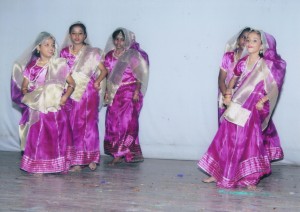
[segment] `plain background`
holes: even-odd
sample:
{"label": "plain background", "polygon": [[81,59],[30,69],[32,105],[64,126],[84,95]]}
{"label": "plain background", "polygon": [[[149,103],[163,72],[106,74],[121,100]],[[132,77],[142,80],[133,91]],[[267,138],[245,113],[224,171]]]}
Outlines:
{"label": "plain background", "polygon": [[[287,72],[281,97],[273,117],[280,136],[285,155],[284,163],[300,164],[300,116],[297,109],[300,103],[299,85],[300,75],[300,47],[299,43],[300,33],[300,11],[300,0],[254,0],[250,1],[230,0],[114,0],[80,0],[0,0],[0,45],[1,49],[0,66],[0,150],[7,151],[19,151],[18,124],[21,114],[12,105],[10,97],[10,83],[12,64],[35,39],[39,32],[46,31],[52,33],[60,45],[66,35],[69,26],[76,21],[81,21],[87,26],[88,36],[92,45],[103,49],[110,34],[118,27],[125,27],[136,33],[137,40],[150,57],[150,81],[140,119],[140,140],[145,158],[188,159],[197,160],[207,149],[217,130],[217,80],[220,64],[226,41],[243,27],[248,26],[268,32],[276,38],[278,52],[287,62]],[[99,124],[101,141],[100,147],[103,155],[103,147],[105,107],[100,112]]]}

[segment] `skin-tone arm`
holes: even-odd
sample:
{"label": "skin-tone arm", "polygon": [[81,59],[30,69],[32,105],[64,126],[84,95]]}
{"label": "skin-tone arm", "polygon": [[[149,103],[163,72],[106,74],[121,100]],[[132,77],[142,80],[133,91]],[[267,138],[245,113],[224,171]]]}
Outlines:
{"label": "skin-tone arm", "polygon": [[67,79],[66,80],[68,84],[67,90],[66,90],[65,94],[61,97],[60,104],[61,106],[65,105],[65,104],[67,100],[73,92],[75,88],[75,82],[71,75],[68,75]]}
{"label": "skin-tone arm", "polygon": [[139,98],[139,94],[141,87],[141,83],[140,82],[136,82],[136,88],[134,92],[133,99],[134,102],[138,102]]}
{"label": "skin-tone arm", "polygon": [[101,71],[101,72],[99,76],[96,80],[94,84],[94,88],[98,90],[100,90],[100,85],[101,81],[105,78],[108,72],[104,65],[101,63],[99,63],[98,67]]}
{"label": "skin-tone arm", "polygon": [[231,79],[228,85],[228,87],[226,91],[225,90],[224,99],[224,104],[228,106],[230,104],[232,95],[232,90],[236,83],[239,77],[234,75]]}
{"label": "skin-tone arm", "polygon": [[265,96],[258,101],[256,105],[256,109],[258,110],[262,110],[264,106],[264,103],[268,101],[269,99],[267,95]]}
{"label": "skin-tone arm", "polygon": [[28,79],[24,77],[23,80],[21,88],[22,93],[24,94],[28,93],[28,88],[29,80]]}
{"label": "skin-tone arm", "polygon": [[220,69],[218,78],[218,82],[219,88],[223,96],[225,95],[227,88],[225,82],[226,76],[227,78],[227,72],[221,69]]}

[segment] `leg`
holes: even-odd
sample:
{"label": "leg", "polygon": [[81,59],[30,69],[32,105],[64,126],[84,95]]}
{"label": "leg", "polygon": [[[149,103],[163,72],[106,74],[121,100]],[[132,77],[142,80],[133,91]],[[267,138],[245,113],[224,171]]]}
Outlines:
{"label": "leg", "polygon": [[115,164],[122,163],[123,162],[123,158],[121,157],[115,157],[109,164],[109,165],[114,166]]}

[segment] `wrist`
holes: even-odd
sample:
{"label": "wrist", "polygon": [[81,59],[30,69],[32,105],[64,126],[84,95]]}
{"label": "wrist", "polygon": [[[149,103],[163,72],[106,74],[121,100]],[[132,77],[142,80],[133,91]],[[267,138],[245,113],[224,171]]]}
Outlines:
{"label": "wrist", "polygon": [[74,91],[75,87],[75,86],[70,84],[69,83],[67,87],[69,88],[69,87],[73,89]]}
{"label": "wrist", "polygon": [[232,89],[226,89],[224,96],[225,95],[232,95]]}

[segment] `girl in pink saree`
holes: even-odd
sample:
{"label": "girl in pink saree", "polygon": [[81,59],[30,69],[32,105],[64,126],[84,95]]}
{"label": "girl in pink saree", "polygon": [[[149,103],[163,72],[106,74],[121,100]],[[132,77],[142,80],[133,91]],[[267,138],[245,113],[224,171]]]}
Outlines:
{"label": "girl in pink saree", "polygon": [[65,109],[65,104],[75,87],[75,83],[69,73],[69,68],[65,59],[57,58],[57,48],[54,37],[50,34],[42,31],[39,35],[34,44],[14,65],[11,84],[11,93],[12,99],[22,110],[22,116],[19,128],[21,143],[21,148],[24,152],[21,162],[20,168],[25,171],[32,173],[44,173],[65,172],[69,170],[71,163],[71,146],[72,136],[70,127]]}
{"label": "girl in pink saree", "polygon": [[80,171],[83,166],[88,166],[92,171],[96,170],[97,165],[100,161],[100,144],[98,122],[98,115],[101,104],[102,106],[101,98],[102,92],[105,92],[105,78],[107,71],[101,61],[102,52],[99,48],[95,48],[86,43],[87,33],[85,25],[79,22],[71,24],[60,54],[61,57],[66,58],[71,71],[72,76],[76,83],[76,87],[68,102],[71,108],[69,115],[73,136],[73,145],[75,154],[72,161],[72,167],[71,171]]}
{"label": "girl in pink saree", "polygon": [[[199,160],[198,165],[204,171],[211,176],[203,181],[205,182],[216,182],[217,186],[225,188],[246,187],[249,189],[255,189],[261,178],[265,175],[271,173],[270,161],[267,148],[264,142],[264,137],[263,132],[268,126],[282,87],[283,81],[285,75],[286,63],[276,52],[276,42],[273,36],[261,31],[251,30],[247,39],[247,46],[248,55],[239,61],[234,70],[234,75],[230,82],[227,90],[225,94],[224,104],[228,106],[222,117],[220,126],[212,142],[204,156]],[[232,89],[236,84],[238,79],[238,85],[236,89],[232,94]]]}
{"label": "girl in pink saree", "polygon": [[106,53],[104,65],[105,65],[109,72],[107,82],[107,88],[106,103],[108,104],[106,116],[104,146],[105,153],[114,157],[111,163],[113,165],[120,162],[125,158],[125,162],[138,162],[143,161],[142,149],[141,151],[138,134],[139,128],[138,118],[143,105],[143,99],[146,91],[148,80],[148,65],[149,67],[148,55],[140,48],[138,43],[135,40],[134,34],[128,30],[123,28],[119,28],[112,34],[107,43],[105,53]]}
{"label": "girl in pink saree", "polygon": [[[226,107],[223,103],[225,94],[230,80],[234,74],[233,72],[236,65],[239,60],[245,54],[244,48],[246,44],[246,40],[249,32],[252,28],[246,27],[239,32],[239,33],[234,36],[226,43],[225,52],[223,56],[222,61],[220,68],[218,80],[219,91],[218,96],[218,124],[220,125],[222,115],[226,109]],[[283,159],[284,155],[281,146],[279,137],[275,126],[271,118],[268,125],[268,126],[263,132],[265,148],[268,153],[269,160],[272,161]]]}

